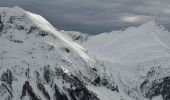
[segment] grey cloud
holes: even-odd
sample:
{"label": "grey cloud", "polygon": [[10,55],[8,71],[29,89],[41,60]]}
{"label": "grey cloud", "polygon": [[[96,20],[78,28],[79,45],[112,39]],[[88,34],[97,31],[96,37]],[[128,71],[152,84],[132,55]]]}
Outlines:
{"label": "grey cloud", "polygon": [[0,6],[11,6],[18,5],[27,10],[36,13],[43,15],[46,19],[50,21],[55,27],[59,29],[70,30],[74,30],[78,31],[87,32],[93,34],[99,33],[107,31],[111,31],[116,29],[120,29],[125,27],[134,26],[147,22],[147,21],[156,19],[162,24],[167,25],[167,28],[170,29],[170,25],[168,21],[170,16],[170,1],[168,0],[47,0],[1,0]]}

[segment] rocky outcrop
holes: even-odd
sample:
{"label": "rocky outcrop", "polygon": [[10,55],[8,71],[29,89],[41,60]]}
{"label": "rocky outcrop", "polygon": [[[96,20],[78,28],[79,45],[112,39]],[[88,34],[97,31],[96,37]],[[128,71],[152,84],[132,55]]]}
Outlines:
{"label": "rocky outcrop", "polygon": [[13,95],[12,91],[10,87],[7,86],[9,85],[4,84],[3,82],[0,86],[0,100],[12,100],[13,96]]}
{"label": "rocky outcrop", "polygon": [[45,88],[43,84],[41,83],[37,83],[37,88],[38,88],[41,93],[42,91],[42,93],[45,97],[47,100],[51,100],[51,99],[48,92]]}
{"label": "rocky outcrop", "polygon": [[150,98],[151,99],[156,96],[162,95],[163,99],[164,100],[170,100],[170,77],[166,77],[158,79],[152,81],[146,80],[141,84],[141,91],[143,95],[147,98]]}
{"label": "rocky outcrop", "polygon": [[170,76],[165,76],[159,77],[157,76],[161,76],[159,72],[158,74],[158,70],[155,70],[155,68],[153,68],[148,72],[147,77],[141,85],[140,87],[141,91],[141,93],[142,93],[144,97],[152,99],[153,97],[161,95],[163,99],[164,100],[170,100]]}
{"label": "rocky outcrop", "polygon": [[119,92],[118,86],[116,84],[105,77],[101,77],[100,76],[96,77],[93,81],[92,84],[96,86],[102,86],[106,87],[106,88],[111,90],[114,91]]}
{"label": "rocky outcrop", "polygon": [[3,73],[1,77],[1,81],[5,83],[9,86],[11,87],[12,90],[12,83],[14,79],[14,76],[13,76],[11,71],[8,69],[7,70],[7,71]]}
{"label": "rocky outcrop", "polygon": [[1,20],[1,15],[0,18],[0,32],[2,32],[4,26],[2,21]]}
{"label": "rocky outcrop", "polygon": [[63,72],[64,71],[60,68],[56,68],[56,74],[58,77],[62,77],[62,78],[65,82],[70,84],[70,88],[67,88],[65,87],[66,92],[70,95],[68,96],[71,97],[71,100],[99,100],[97,96],[92,92],[88,90],[83,82],[84,81],[81,81],[78,77],[71,75],[69,75]]}
{"label": "rocky outcrop", "polygon": [[56,84],[54,86],[55,91],[54,96],[54,100],[68,100],[68,98],[66,94],[65,94],[60,90]]}
{"label": "rocky outcrop", "polygon": [[29,83],[29,81],[25,81],[24,85],[23,86],[21,98],[22,100],[24,97],[25,96],[28,94],[31,100],[42,100],[37,97]]}
{"label": "rocky outcrop", "polygon": [[[55,68],[55,70],[52,70],[50,66],[47,66],[43,68],[43,71],[35,71],[35,79],[31,78],[32,75],[30,75],[31,71],[30,68],[26,69],[25,70],[24,75],[21,77],[26,77],[26,81],[24,82],[20,91],[22,92],[20,93],[19,91],[17,94],[20,94],[20,98],[17,99],[20,100],[28,100],[29,97],[29,100],[99,100],[99,99],[96,94],[90,91],[86,88],[86,84],[81,80],[77,77],[71,74],[65,73],[63,69],[61,68]],[[17,75],[16,77],[11,70],[7,69],[8,70],[4,72],[1,77],[1,82],[3,82],[0,87],[0,99],[6,98],[7,100],[13,100],[14,97],[16,97],[12,95],[17,93],[15,93],[12,89],[15,88],[13,84],[14,83],[18,82],[19,79]],[[36,87],[33,85],[36,84]],[[14,78],[15,76],[15,80]]]}

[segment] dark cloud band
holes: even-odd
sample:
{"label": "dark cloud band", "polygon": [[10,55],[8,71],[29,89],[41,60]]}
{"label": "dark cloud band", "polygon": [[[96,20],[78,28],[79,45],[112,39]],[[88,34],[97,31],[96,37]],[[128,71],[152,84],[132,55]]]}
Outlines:
{"label": "dark cloud band", "polygon": [[18,5],[25,9],[35,13],[41,14],[42,15],[53,24],[56,28],[66,30],[74,30],[78,31],[87,32],[93,34],[119,29],[133,25],[136,25],[144,23],[150,20],[154,20],[156,19],[163,24],[167,25],[167,27],[170,27],[169,23],[170,11],[170,1],[168,0],[114,0],[47,0],[1,0],[0,6],[13,6]]}

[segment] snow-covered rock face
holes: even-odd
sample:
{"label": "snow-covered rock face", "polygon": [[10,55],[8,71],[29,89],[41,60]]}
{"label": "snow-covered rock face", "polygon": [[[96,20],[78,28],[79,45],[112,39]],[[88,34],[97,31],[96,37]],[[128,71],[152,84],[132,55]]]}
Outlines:
{"label": "snow-covered rock face", "polygon": [[[170,80],[170,57],[169,53],[170,41],[170,33],[161,25],[157,22],[155,20],[137,27],[133,27],[119,31],[114,31],[110,33],[105,33],[95,36],[91,36],[72,31],[71,32],[63,31],[59,31],[53,27],[50,23],[40,16],[26,11],[19,7],[15,7],[11,8],[0,8],[0,100],[146,100],[150,99],[155,100],[159,99],[170,100],[170,90],[169,86]],[[86,51],[82,46],[78,45],[81,44],[88,49]],[[74,41],[78,42],[79,44],[73,42]],[[94,58],[89,56],[95,56]]]}
{"label": "snow-covered rock face", "polygon": [[28,12],[18,7],[14,7],[12,8],[0,8],[0,96],[0,100],[98,100],[98,97],[92,92],[87,89],[85,84],[86,80],[91,81],[90,78],[94,76],[90,74],[90,70],[92,70],[92,66],[94,63],[93,59],[89,58],[84,49],[79,45],[65,38],[65,35],[64,35],[58,31],[49,23],[42,17],[38,15]]}
{"label": "snow-covered rock face", "polygon": [[23,10],[21,8],[15,7],[13,8],[1,8],[0,11],[1,19],[1,23],[0,30],[1,28],[0,39],[0,46],[1,44],[0,52],[2,61],[1,66],[10,66],[11,67],[19,64],[23,67],[26,66],[24,67],[34,66],[35,69],[39,67],[41,67],[45,65],[56,66],[62,66],[72,72],[79,69],[84,71],[82,68],[77,66],[88,66],[88,64],[92,63],[92,61],[84,51],[84,49],[79,45],[71,41],[65,39],[63,34],[55,30],[53,26],[51,25],[44,19],[40,16]]}
{"label": "snow-covered rock face", "polygon": [[[161,25],[156,21],[151,21],[137,27],[131,27],[123,30],[117,31],[113,31],[109,33],[104,33],[97,35],[89,37],[87,41],[83,42],[83,46],[87,48],[89,54],[93,55],[98,59],[105,61],[104,66],[106,66],[106,70],[107,74],[111,74],[115,77],[118,72],[116,81],[119,88],[123,92],[130,97],[137,100],[154,99],[163,98],[163,100],[170,100],[170,91],[169,87],[170,79],[170,67],[169,69],[170,63],[170,33]],[[111,63],[113,64],[108,64],[107,62]]]}
{"label": "snow-covered rock face", "polygon": [[80,44],[81,44],[87,41],[88,39],[91,35],[87,34],[88,33],[83,33],[75,31],[67,31],[61,30],[60,32],[64,33],[66,35],[72,39],[74,41]]}

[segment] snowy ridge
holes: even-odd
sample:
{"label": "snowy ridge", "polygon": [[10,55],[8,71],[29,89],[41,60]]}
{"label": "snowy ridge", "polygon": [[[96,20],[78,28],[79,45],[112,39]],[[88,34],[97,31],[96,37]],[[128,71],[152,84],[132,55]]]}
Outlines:
{"label": "snowy ridge", "polygon": [[[170,100],[170,67],[170,57],[169,53],[170,33],[161,25],[156,21],[151,21],[138,27],[131,27],[124,30],[109,32],[111,33],[104,33],[94,36],[90,36],[79,32],[69,31],[60,31],[56,29],[46,20],[42,16],[28,12],[18,6],[11,8],[5,7],[0,9],[0,87],[0,100],[153,100],[157,99]],[[84,46],[83,48],[80,44]]]}
{"label": "snowy ridge", "polygon": [[[83,47],[76,43],[60,32],[55,29],[49,22],[39,15],[31,13],[22,9],[22,8],[16,6],[12,8],[0,8],[0,63],[0,99],[3,100],[84,100],[99,100],[96,94],[91,91],[87,88],[87,85],[90,84],[94,87],[95,82],[93,82],[97,76],[102,77],[102,73],[96,68],[95,59],[91,58],[84,52],[85,50]],[[114,88],[114,84],[109,86]]]}
{"label": "snowy ridge", "polygon": [[[7,11],[5,17],[1,17],[2,21],[5,23],[4,19],[5,20],[9,20],[7,19],[8,15],[11,19],[10,13],[12,16],[13,17],[17,17],[10,20],[14,20],[14,26],[13,23],[10,27],[12,28],[5,30],[3,30],[2,33],[8,31],[12,31],[7,34],[1,35],[2,37],[11,39],[12,42],[12,39],[17,39],[24,42],[25,45],[20,45],[17,47],[12,49],[10,49],[15,51],[13,52],[18,52],[14,50],[17,49],[21,49],[21,46],[24,52],[24,50],[26,51],[30,49],[30,45],[41,46],[45,46],[42,48],[47,49],[51,46],[51,48],[57,49],[61,48],[62,44],[65,48],[72,48],[72,51],[83,58],[80,58],[90,63],[90,58],[82,51],[83,49],[81,46],[68,40],[64,39],[64,35],[63,35],[59,32],[55,30],[53,26],[46,21],[45,19],[38,15],[27,12],[20,8],[16,7],[15,7]],[[47,39],[46,37],[42,38],[38,37],[38,41],[34,35],[41,35],[46,36],[47,34]],[[19,27],[23,27],[25,29],[19,31],[14,29],[13,28]],[[9,48],[9,45],[5,46],[2,47],[1,50]],[[31,35],[31,31],[36,32],[32,34]],[[11,46],[15,44],[11,43],[10,42]],[[5,42],[0,42],[3,43],[2,45],[4,45]],[[8,27],[5,25],[4,23],[4,27]],[[26,34],[26,35],[22,33],[25,32]],[[38,33],[39,29],[41,31]],[[9,40],[5,40],[3,41],[7,41]],[[32,47],[32,49],[34,48],[36,47]],[[54,38],[56,39],[51,39]],[[32,43],[29,42],[31,41]],[[18,21],[17,19],[18,17]],[[56,41],[57,39],[57,43]],[[7,24],[8,26],[8,23]],[[44,30],[41,30],[42,29]]]}
{"label": "snowy ridge", "polygon": [[56,31],[56,30],[49,22],[39,15],[28,12],[27,13],[26,12],[27,16],[31,16],[29,18],[33,20],[32,22],[40,27],[40,28],[45,29],[45,30],[55,34],[56,36],[57,34],[57,37],[68,44],[78,52],[76,53],[79,53],[80,57],[81,55],[83,59],[84,58],[87,62],[90,58],[85,54],[83,54],[85,53],[81,51],[84,50],[85,52],[84,48],[83,48],[79,45],[78,45],[74,42],[66,40],[62,34],[60,32]]}
{"label": "snowy ridge", "polygon": [[[87,48],[89,54],[94,56],[98,59],[104,60],[105,62],[107,73],[111,73],[112,75],[117,77],[115,79],[120,91],[121,91],[130,97],[137,100],[147,100],[147,98],[151,100],[169,100],[170,98],[169,90],[167,90],[169,86],[170,80],[170,68],[169,70],[170,62],[169,60],[170,56],[170,33],[161,25],[156,21],[151,21],[137,27],[131,27],[123,30],[117,31],[113,31],[109,33],[103,33],[98,35],[92,36],[87,41],[83,43],[83,46]],[[119,74],[115,75],[115,70]],[[108,65],[109,64],[106,62],[113,63]]]}
{"label": "snowy ridge", "polygon": [[[169,40],[170,36],[169,32],[165,30],[163,26],[159,25],[156,21],[151,21],[138,27],[133,27],[125,29],[127,30],[121,31],[114,31],[110,33],[105,33],[97,35],[92,37],[85,43],[83,45],[87,48],[93,53],[101,58],[107,59],[108,60],[112,62],[129,63],[136,63],[149,60],[156,58],[163,57],[168,57],[169,55]],[[95,47],[93,46],[96,45]]]}

